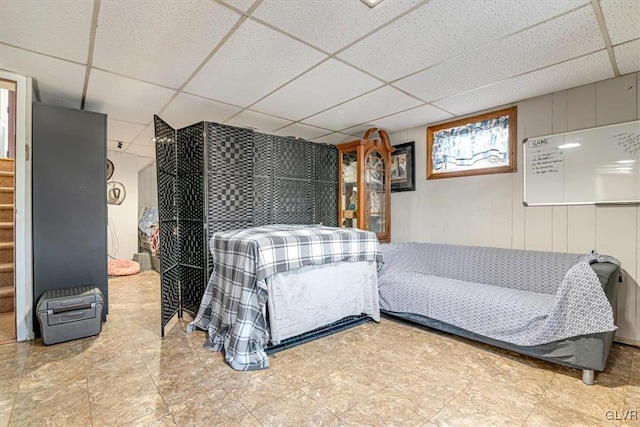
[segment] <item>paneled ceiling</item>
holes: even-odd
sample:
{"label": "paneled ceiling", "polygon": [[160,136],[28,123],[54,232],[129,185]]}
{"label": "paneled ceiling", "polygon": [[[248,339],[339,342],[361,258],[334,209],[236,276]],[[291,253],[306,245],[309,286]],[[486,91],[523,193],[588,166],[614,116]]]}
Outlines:
{"label": "paneled ceiling", "polygon": [[372,10],[359,0],[37,0],[0,0],[0,68],[36,78],[39,98],[42,102],[107,113],[109,148],[154,158],[152,119],[155,113],[177,128],[205,120],[336,144],[360,136],[367,127],[376,126],[393,132],[640,70],[640,0],[386,0]]}

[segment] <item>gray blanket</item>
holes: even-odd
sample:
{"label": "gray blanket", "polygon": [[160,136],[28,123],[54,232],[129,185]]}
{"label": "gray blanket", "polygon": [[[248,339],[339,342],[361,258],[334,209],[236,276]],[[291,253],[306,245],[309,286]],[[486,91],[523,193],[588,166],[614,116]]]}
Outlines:
{"label": "gray blanket", "polygon": [[387,311],[420,314],[484,336],[522,346],[534,346],[576,336],[616,330],[612,310],[596,274],[590,266],[591,262],[611,262],[619,264],[618,260],[596,254],[585,255],[437,244],[409,243],[403,244],[382,245],[382,250],[385,263],[379,275],[380,307]]}

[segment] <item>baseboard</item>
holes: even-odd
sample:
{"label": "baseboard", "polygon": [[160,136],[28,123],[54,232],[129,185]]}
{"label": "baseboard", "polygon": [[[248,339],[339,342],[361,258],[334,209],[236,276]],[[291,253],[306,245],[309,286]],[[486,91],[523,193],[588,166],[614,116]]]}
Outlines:
{"label": "baseboard", "polygon": [[616,337],[614,337],[614,342],[620,343],[636,347],[640,348],[640,341],[632,340],[624,338]]}

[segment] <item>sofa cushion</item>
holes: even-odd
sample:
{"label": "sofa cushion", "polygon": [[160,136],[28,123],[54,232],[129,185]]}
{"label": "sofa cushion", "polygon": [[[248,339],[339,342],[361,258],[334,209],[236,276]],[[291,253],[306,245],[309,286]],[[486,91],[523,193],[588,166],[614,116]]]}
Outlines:
{"label": "sofa cushion", "polygon": [[379,281],[380,309],[401,313],[414,313],[431,318],[480,334],[507,341],[511,339],[520,340],[528,339],[532,331],[540,330],[556,302],[556,295],[531,292],[522,290],[423,274],[422,273],[394,273],[392,279],[381,277]]}

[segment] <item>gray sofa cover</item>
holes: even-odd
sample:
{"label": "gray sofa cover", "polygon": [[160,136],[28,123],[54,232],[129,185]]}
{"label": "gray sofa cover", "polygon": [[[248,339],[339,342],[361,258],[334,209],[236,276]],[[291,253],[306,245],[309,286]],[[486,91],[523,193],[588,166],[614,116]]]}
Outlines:
{"label": "gray sofa cover", "polygon": [[586,370],[585,382],[590,383],[589,371],[604,369],[615,331],[616,293],[619,268],[615,259],[602,256],[420,243],[382,245],[385,264],[379,274],[380,308],[385,313],[440,330],[559,364]]}

